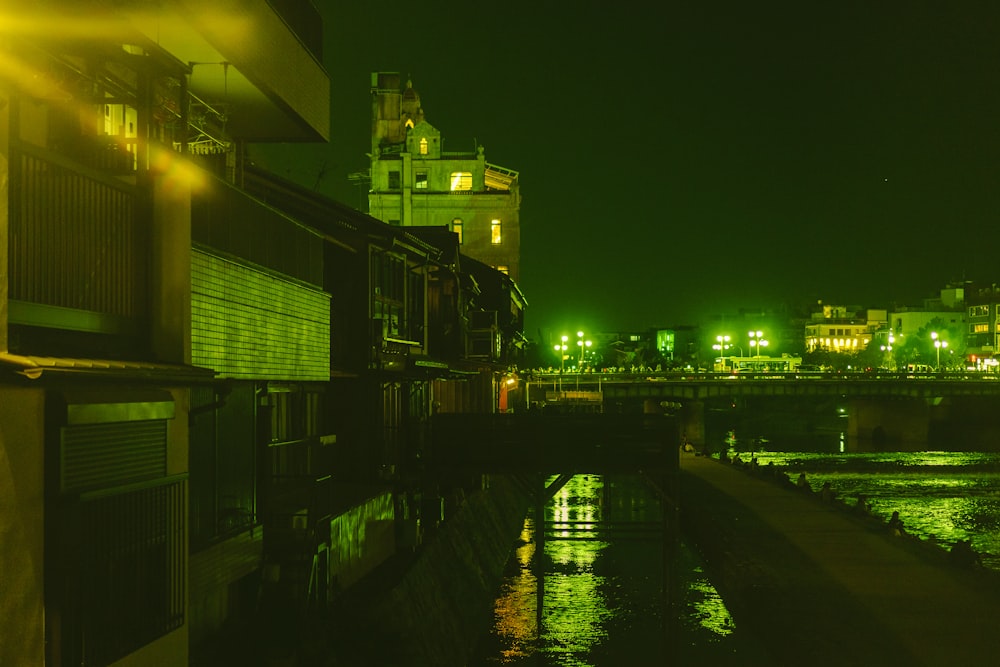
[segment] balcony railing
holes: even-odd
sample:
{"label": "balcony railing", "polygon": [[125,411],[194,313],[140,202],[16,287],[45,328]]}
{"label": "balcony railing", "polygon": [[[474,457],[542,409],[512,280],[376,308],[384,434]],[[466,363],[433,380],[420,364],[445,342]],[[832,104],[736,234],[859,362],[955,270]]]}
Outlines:
{"label": "balcony railing", "polygon": [[18,322],[12,315],[12,323],[54,326],[41,311],[49,307],[104,316],[90,319],[102,323],[98,328],[108,327],[107,321],[121,320],[134,323],[142,318],[147,281],[145,256],[146,240],[137,212],[135,186],[29,144],[20,144],[11,154],[9,258],[9,299],[23,304],[16,312],[26,313],[28,321]]}
{"label": "balcony railing", "polygon": [[185,479],[166,478],[161,480],[81,495],[69,522],[79,537],[75,544],[71,541],[64,556],[74,565],[69,570],[67,613],[64,617],[66,642],[63,647],[65,664],[108,664],[183,625],[185,612],[186,542]]}

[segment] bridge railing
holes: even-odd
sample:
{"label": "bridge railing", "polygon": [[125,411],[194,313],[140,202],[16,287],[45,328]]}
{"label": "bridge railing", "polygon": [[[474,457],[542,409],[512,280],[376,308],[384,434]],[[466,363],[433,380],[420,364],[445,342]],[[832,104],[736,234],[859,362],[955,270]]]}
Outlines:
{"label": "bridge railing", "polygon": [[963,381],[1000,382],[1000,374],[975,371],[950,371],[935,372],[876,371],[864,372],[824,372],[820,371],[754,372],[723,373],[719,372],[671,371],[603,372],[527,372],[526,379],[529,383],[568,387],[576,383],[587,384],[611,382],[664,382],[687,381],[732,381],[741,379],[756,380],[802,380],[806,381],[883,380],[896,381],[908,379]]}

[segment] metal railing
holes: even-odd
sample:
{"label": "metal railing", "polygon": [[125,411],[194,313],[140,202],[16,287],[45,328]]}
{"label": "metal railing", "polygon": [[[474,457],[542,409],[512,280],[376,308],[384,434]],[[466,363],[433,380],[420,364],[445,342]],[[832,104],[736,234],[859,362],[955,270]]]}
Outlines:
{"label": "metal railing", "polygon": [[186,535],[185,478],[172,477],[123,487],[83,494],[74,506],[72,521],[79,537],[74,552],[65,555],[75,566],[70,571],[69,589],[73,591],[67,605],[68,627],[75,630],[66,637],[70,643],[63,646],[64,652],[74,656],[73,664],[108,664],[183,625],[185,612],[186,556]]}

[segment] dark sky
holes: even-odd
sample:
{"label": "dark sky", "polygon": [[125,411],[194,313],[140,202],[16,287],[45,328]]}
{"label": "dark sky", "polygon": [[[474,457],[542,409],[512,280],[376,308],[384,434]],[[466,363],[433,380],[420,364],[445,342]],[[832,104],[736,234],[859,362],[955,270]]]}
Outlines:
{"label": "dark sky", "polygon": [[347,173],[366,169],[370,138],[369,72],[384,70],[411,76],[429,122],[440,130],[450,151],[484,145],[488,161],[521,172],[522,288],[529,302],[527,334],[536,339],[538,329],[606,331],[701,323],[730,310],[832,302],[869,307],[916,304],[954,279],[1000,280],[994,249],[1000,201],[1000,3],[942,3],[931,11],[911,2],[551,2],[332,2],[324,12],[327,67],[332,79],[332,126],[329,146],[275,146],[259,158],[273,170],[357,207],[365,195],[347,181]]}

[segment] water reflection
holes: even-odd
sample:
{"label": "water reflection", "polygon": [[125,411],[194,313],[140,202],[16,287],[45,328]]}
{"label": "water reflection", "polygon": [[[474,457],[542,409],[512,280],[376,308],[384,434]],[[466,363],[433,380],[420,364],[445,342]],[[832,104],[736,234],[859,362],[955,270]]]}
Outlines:
{"label": "water reflection", "polygon": [[[970,540],[973,549],[980,553],[985,566],[1000,570],[1000,452],[962,451],[956,443],[955,451],[908,451],[904,452],[862,451],[863,445],[853,442],[842,433],[838,437],[785,443],[771,441],[744,445],[744,459],[749,452],[761,466],[775,465],[794,478],[804,472],[812,490],[817,491],[828,481],[838,498],[853,506],[859,495],[864,495],[870,504],[873,515],[885,521],[895,511],[899,512],[908,533],[922,539],[935,542],[947,549],[960,540]],[[738,444],[730,450],[733,454],[741,448]],[[847,442],[846,449],[838,445]]]}
{"label": "water reflection", "polygon": [[[574,476],[546,505],[544,522],[537,522],[532,511],[526,520],[495,605],[495,625],[470,665],[598,665],[661,664],[681,659],[710,664],[727,664],[726,656],[735,656],[737,644],[747,641],[739,637],[729,611],[702,569],[698,555],[682,542],[671,552],[675,588],[681,590],[681,622],[667,622],[664,592],[664,536],[661,505],[656,495],[637,477]],[[738,664],[755,664],[752,659]]]}

